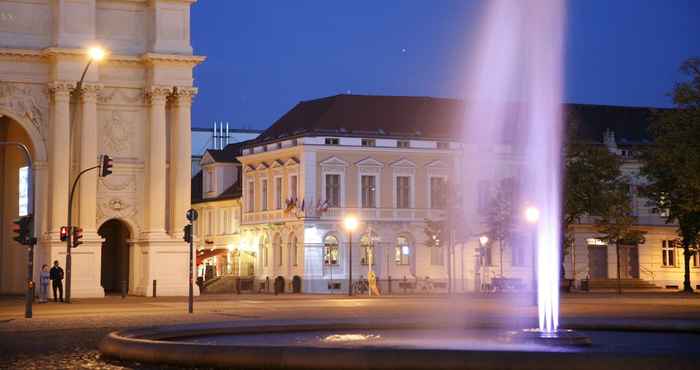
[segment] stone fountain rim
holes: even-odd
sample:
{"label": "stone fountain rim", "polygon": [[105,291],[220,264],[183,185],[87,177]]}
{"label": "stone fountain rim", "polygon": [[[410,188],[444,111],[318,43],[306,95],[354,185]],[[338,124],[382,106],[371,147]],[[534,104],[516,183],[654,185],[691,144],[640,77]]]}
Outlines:
{"label": "stone fountain rim", "polygon": [[[604,361],[606,365],[625,364],[639,361],[636,369],[655,368],[663,363],[654,361],[664,356],[652,357],[614,353],[598,353],[591,357],[589,353],[571,352],[472,351],[466,350],[431,349],[392,347],[333,347],[212,345],[182,342],[175,340],[205,335],[240,334],[267,334],[312,331],[419,329],[446,329],[459,327],[448,322],[392,320],[353,320],[307,320],[297,321],[265,320],[233,321],[193,324],[180,324],[115,331],[106,336],[99,344],[100,353],[107,357],[130,361],[188,366],[202,366],[252,368],[294,368],[317,369],[329,368],[348,369],[354,368],[369,369],[415,369],[498,368],[510,363],[517,363],[523,369],[566,368],[578,368],[582,361]],[[680,332],[700,334],[700,327],[678,327],[614,325],[599,322],[587,324],[571,325],[567,329],[598,331],[617,331]],[[507,329],[492,322],[484,322],[477,325],[469,325],[469,329]],[[696,358],[689,358],[689,364],[695,364]]]}

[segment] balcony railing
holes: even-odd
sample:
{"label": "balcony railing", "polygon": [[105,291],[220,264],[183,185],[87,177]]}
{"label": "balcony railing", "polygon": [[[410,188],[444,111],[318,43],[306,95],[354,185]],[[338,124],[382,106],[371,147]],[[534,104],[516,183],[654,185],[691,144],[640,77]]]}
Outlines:
{"label": "balcony railing", "polygon": [[422,221],[426,219],[437,220],[445,218],[447,210],[441,209],[415,208],[404,209],[390,208],[360,208],[341,207],[337,208],[330,208],[324,211],[309,210],[305,212],[300,211],[286,212],[283,210],[275,210],[243,213],[243,224],[250,224],[292,221],[302,219],[340,220],[347,214],[351,214],[356,215],[359,219],[369,221]]}

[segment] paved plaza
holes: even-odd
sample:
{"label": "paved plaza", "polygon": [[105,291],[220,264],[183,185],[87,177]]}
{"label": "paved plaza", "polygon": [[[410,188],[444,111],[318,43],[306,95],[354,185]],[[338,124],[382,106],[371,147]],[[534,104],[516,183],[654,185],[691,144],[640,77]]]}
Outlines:
{"label": "paved plaza", "polygon": [[[141,364],[109,362],[100,359],[95,346],[102,337],[113,330],[154,325],[238,320],[275,319],[406,319],[452,319],[477,325],[485,323],[507,327],[534,325],[536,313],[527,296],[427,296],[358,297],[311,295],[210,295],[196,298],[194,314],[187,314],[187,298],[108,297],[103,299],[82,299],[70,304],[51,303],[34,306],[34,319],[23,319],[24,307],[21,297],[2,297],[0,304],[0,368],[106,368],[153,368]],[[622,329],[646,327],[671,329],[678,328],[700,331],[700,295],[679,295],[675,293],[630,294],[620,296],[613,294],[573,294],[562,297],[562,326],[572,325],[589,327],[612,326]]]}

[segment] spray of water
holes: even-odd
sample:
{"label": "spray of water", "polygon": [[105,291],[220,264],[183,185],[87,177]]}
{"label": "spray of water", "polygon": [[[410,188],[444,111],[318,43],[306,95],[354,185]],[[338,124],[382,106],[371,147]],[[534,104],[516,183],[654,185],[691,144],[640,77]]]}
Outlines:
{"label": "spray of water", "polygon": [[[539,329],[544,332],[555,332],[558,327],[560,253],[562,130],[562,64],[565,9],[563,1],[539,0],[492,0],[487,3],[474,55],[470,60],[467,100],[465,140],[467,144],[465,167],[466,196],[471,204],[479,204],[484,183],[494,190],[504,177],[515,179],[515,200],[512,210],[515,223],[524,228],[530,227],[535,241],[522,244],[529,250],[536,244]],[[528,226],[522,218],[524,209],[529,206],[540,210],[537,224]],[[483,212],[474,208],[471,219],[476,220],[470,228],[476,232],[483,228]]]}

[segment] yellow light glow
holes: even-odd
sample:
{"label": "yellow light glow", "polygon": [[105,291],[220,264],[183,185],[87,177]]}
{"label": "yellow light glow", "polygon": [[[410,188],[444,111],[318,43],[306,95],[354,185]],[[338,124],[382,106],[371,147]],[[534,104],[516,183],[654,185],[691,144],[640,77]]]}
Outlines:
{"label": "yellow light glow", "polygon": [[532,224],[537,223],[539,219],[540,212],[539,211],[536,207],[531,206],[526,208],[525,213],[525,217],[526,221]]}
{"label": "yellow light glow", "polygon": [[488,243],[489,239],[486,235],[484,235],[479,238],[480,245],[484,246]]}
{"label": "yellow light glow", "polygon": [[94,61],[100,61],[105,58],[106,53],[104,49],[100,47],[92,47],[88,49],[88,54],[90,58]]}
{"label": "yellow light glow", "polygon": [[357,227],[359,223],[359,222],[356,216],[352,215],[347,215],[344,220],[344,226],[346,230],[350,231],[354,231]]}

